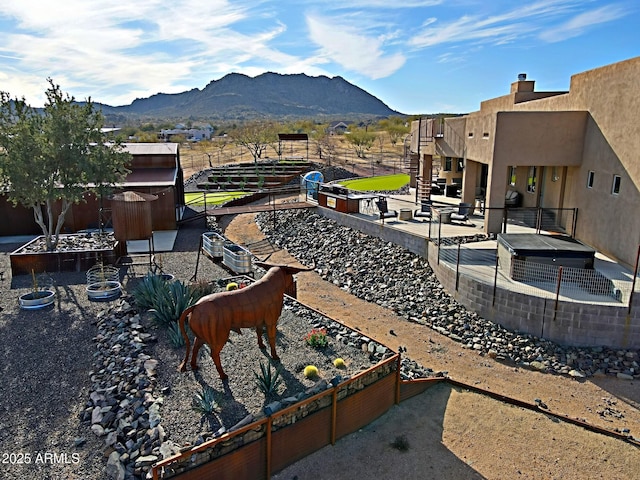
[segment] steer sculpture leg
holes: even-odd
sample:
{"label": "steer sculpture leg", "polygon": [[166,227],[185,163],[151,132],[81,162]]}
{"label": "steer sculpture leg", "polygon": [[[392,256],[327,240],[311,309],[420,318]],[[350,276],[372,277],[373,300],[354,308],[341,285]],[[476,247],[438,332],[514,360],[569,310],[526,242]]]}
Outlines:
{"label": "steer sculpture leg", "polygon": [[221,350],[224,345],[224,341],[220,346],[216,346],[210,345],[211,351],[211,357],[214,363],[219,374],[221,380],[224,381],[228,379],[228,377],[223,370],[221,363],[220,357],[219,355]]}
{"label": "steer sculpture leg", "polygon": [[[267,334],[269,341],[271,353],[271,357],[275,360],[279,360],[279,357],[276,352],[275,348],[276,330],[275,324],[273,327],[267,326]],[[258,344],[261,349],[265,349],[266,348],[263,342],[263,337],[262,339],[263,331],[263,326],[257,326],[256,331],[258,340]]]}
{"label": "steer sculpture leg", "polygon": [[204,343],[200,338],[196,336],[194,339],[194,343],[192,352],[191,363],[191,369],[194,371],[198,369],[197,362],[198,357],[200,348],[202,347]]}
{"label": "steer sculpture leg", "polygon": [[276,324],[272,324],[274,325],[267,325],[267,333],[269,341],[271,352],[271,357],[275,360],[279,360],[279,356],[277,355],[275,347],[276,339]]}
{"label": "steer sculpture leg", "polygon": [[264,349],[266,348],[263,342],[263,337],[262,339],[263,333],[263,327],[261,324],[260,326],[256,326],[255,330],[256,330],[258,344],[260,349]]}

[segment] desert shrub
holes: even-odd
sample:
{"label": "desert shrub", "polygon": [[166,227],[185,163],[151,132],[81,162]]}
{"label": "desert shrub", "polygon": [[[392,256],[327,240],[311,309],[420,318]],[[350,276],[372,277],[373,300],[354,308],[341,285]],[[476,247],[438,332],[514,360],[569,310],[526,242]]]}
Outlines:
{"label": "desert shrub", "polygon": [[193,296],[196,301],[204,296],[208,295],[217,291],[215,285],[205,280],[200,280],[190,284],[190,288]]}
{"label": "desert shrub", "polygon": [[[185,346],[185,342],[177,322],[171,322],[168,326],[167,333],[170,345],[174,348],[180,348]],[[189,334],[188,325],[186,325],[187,334]]]}
{"label": "desert shrub", "polygon": [[304,339],[306,344],[314,348],[318,348],[318,349],[326,347],[328,344],[327,333],[325,328],[321,328],[319,329],[312,329],[309,333],[305,335]]}
{"label": "desert shrub", "polygon": [[268,361],[266,365],[262,362],[260,362],[260,373],[254,372],[255,382],[260,391],[267,397],[276,394],[278,388],[282,383],[283,380],[279,369],[272,369],[271,365]]}

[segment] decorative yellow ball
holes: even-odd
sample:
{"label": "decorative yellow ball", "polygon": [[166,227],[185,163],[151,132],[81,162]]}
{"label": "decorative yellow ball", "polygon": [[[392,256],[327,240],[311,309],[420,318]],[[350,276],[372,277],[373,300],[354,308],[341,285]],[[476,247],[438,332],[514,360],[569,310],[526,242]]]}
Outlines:
{"label": "decorative yellow ball", "polygon": [[334,366],[337,368],[343,368],[345,367],[345,363],[343,359],[341,358],[336,358],[333,362]]}
{"label": "decorative yellow ball", "polygon": [[232,282],[227,284],[226,289],[228,291],[232,291],[238,289],[238,284],[234,282]]}
{"label": "decorative yellow ball", "polygon": [[310,378],[312,378],[318,376],[318,368],[312,365],[309,365],[305,367],[304,372],[305,377]]}

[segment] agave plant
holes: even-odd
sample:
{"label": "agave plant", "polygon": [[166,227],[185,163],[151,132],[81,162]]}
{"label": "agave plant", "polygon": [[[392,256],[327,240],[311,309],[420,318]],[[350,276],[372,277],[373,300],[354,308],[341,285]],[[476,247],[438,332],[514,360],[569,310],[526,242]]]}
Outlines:
{"label": "agave plant", "polygon": [[192,289],[181,281],[177,281],[169,283],[165,283],[164,288],[157,291],[157,296],[154,300],[153,306],[150,310],[153,314],[155,319],[160,325],[167,326],[178,321],[183,311],[197,301],[193,293]]}
{"label": "agave plant", "polygon": [[136,304],[140,309],[145,311],[154,308],[159,292],[164,291],[167,289],[166,283],[161,276],[148,272],[133,292],[133,296]]}
{"label": "agave plant", "polygon": [[[167,331],[169,342],[173,348],[180,348],[185,346],[185,341],[180,330],[177,322],[171,322],[168,327]],[[187,331],[188,335],[188,325],[186,325]]]}
{"label": "agave plant", "polygon": [[211,414],[220,411],[220,406],[216,398],[217,394],[215,390],[209,385],[202,386],[202,391],[195,394],[192,399],[191,409],[203,415]]}
{"label": "agave plant", "polygon": [[277,389],[283,382],[279,369],[272,369],[271,365],[268,361],[265,366],[264,362],[260,362],[261,373],[254,372],[255,382],[260,391],[267,397],[277,393]]}

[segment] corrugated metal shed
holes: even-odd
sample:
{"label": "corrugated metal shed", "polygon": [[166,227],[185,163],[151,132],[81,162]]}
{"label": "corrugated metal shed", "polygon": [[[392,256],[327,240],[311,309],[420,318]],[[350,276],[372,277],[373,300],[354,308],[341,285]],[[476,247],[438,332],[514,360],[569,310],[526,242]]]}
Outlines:
{"label": "corrugated metal shed", "polygon": [[153,235],[153,230],[151,210],[151,203],[158,199],[157,195],[153,195],[132,191],[126,191],[112,196],[111,200],[112,212],[112,219],[115,238],[120,241],[149,239]]}

